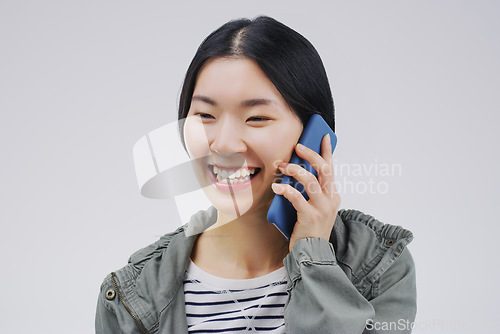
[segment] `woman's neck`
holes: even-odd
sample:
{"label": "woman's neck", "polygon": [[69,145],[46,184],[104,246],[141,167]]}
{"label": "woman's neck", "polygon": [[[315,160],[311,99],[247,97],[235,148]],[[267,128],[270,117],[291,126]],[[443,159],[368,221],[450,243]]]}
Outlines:
{"label": "woman's neck", "polygon": [[288,243],[280,232],[272,224],[267,221],[267,206],[253,210],[237,218],[226,216],[219,212],[217,222],[199,236],[195,243],[191,256],[194,263],[202,269],[209,273],[220,277],[238,279],[244,279],[262,276],[283,266],[282,262],[288,251]]}

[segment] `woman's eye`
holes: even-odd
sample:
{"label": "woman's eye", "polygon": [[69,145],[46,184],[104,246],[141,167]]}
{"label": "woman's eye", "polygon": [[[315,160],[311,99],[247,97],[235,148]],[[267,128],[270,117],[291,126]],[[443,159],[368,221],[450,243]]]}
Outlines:
{"label": "woman's eye", "polygon": [[257,122],[261,121],[265,121],[269,120],[269,118],[262,116],[255,116],[248,118],[248,121],[257,121]]}
{"label": "woman's eye", "polygon": [[196,115],[201,118],[204,119],[212,119],[215,118],[211,115],[206,113],[197,113]]}

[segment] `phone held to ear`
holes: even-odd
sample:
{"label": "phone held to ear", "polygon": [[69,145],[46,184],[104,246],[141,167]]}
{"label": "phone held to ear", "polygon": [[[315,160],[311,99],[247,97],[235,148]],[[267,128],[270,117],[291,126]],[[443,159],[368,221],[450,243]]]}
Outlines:
{"label": "phone held to ear", "polygon": [[[297,220],[297,212],[291,203],[283,195],[275,195],[267,215],[268,221],[274,224],[283,235],[289,240],[293,231],[294,226]],[[323,138],[326,134],[330,134],[332,154],[336,146],[337,140],[336,135],[320,115],[314,113],[310,118],[299,140],[300,143],[321,155],[321,143]],[[304,186],[292,177],[284,174],[281,184],[291,184],[295,189],[299,190],[307,201],[309,198],[305,190]],[[289,163],[297,164],[318,177],[317,171],[310,165],[308,161],[296,156],[295,149]]]}

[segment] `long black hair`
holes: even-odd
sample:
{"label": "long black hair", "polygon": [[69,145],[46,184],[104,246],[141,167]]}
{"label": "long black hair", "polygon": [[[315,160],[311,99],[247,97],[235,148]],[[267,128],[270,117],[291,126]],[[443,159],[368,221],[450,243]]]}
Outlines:
{"label": "long black hair", "polygon": [[[291,108],[305,125],[312,114],[320,114],[335,132],[334,105],[329,83],[321,58],[311,43],[297,32],[272,18],[265,16],[259,16],[253,20],[247,19],[239,19],[228,22],[210,34],[200,45],[187,71],[180,97],[178,115],[179,120],[186,118],[189,111],[197,77],[204,64],[211,59],[226,57],[236,57],[247,58],[255,61],[260,68],[274,85]],[[181,125],[180,130],[183,139],[183,130]]]}

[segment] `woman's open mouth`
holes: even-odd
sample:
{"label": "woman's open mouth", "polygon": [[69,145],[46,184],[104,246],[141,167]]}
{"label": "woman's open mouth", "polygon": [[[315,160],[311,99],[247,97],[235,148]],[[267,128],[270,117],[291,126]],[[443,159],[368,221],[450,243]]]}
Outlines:
{"label": "woman's open mouth", "polygon": [[259,174],[261,168],[249,168],[245,167],[235,168],[229,168],[212,165],[208,165],[209,170],[214,184],[239,185],[239,184],[244,185],[249,184],[253,178]]}

